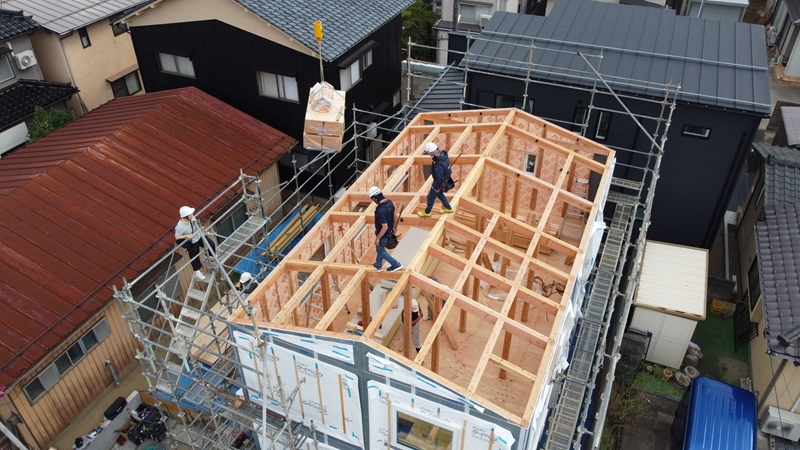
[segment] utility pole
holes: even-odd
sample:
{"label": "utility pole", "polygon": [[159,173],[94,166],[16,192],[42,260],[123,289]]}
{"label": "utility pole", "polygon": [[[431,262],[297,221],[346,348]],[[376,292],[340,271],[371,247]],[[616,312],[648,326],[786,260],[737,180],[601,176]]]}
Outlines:
{"label": "utility pole", "polygon": [[453,4],[452,19],[452,30],[457,32],[457,28],[459,16],[458,11],[459,13],[458,1],[460,0],[452,0]]}

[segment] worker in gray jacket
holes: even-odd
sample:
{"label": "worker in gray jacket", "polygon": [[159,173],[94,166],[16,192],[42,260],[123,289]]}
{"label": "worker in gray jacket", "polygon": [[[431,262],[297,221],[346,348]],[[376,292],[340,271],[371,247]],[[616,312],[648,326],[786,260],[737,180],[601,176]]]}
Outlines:
{"label": "worker in gray jacket", "polygon": [[198,257],[201,247],[204,247],[204,240],[209,242],[211,252],[215,252],[215,243],[210,239],[203,239],[202,234],[203,232],[197,224],[193,215],[195,209],[188,206],[182,206],[179,211],[181,218],[175,228],[175,233],[176,243],[188,251],[195,277],[202,282],[207,279],[201,271],[202,267],[202,263]]}

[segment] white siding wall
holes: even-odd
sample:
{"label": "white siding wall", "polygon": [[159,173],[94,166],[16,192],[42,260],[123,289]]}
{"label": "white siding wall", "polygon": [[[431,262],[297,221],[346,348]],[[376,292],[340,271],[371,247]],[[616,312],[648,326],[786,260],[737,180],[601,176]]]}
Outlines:
{"label": "white siding wall", "polygon": [[648,361],[674,368],[679,369],[696,325],[696,321],[639,307],[635,309],[631,327],[641,330],[651,332],[652,336],[646,359]]}

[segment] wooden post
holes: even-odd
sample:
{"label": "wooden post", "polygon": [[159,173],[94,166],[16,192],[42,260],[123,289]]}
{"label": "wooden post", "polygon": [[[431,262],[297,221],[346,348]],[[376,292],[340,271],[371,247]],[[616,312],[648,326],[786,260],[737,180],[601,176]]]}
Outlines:
{"label": "wooden post", "polygon": [[323,397],[321,385],[321,380],[319,374],[318,363],[315,363],[316,378],[318,387],[319,401],[320,405],[320,409],[323,425],[326,425],[325,411],[323,401]]}
{"label": "wooden post", "polygon": [[362,332],[368,327],[371,321],[370,291],[369,287],[369,283],[368,279],[364,279],[361,283],[361,298],[362,320]]}
{"label": "wooden post", "polygon": [[[523,322],[527,322],[529,313],[530,304],[528,302],[524,302],[522,309],[521,320]],[[533,270],[529,270],[527,279],[526,286],[529,290],[532,290],[534,281],[535,273]]]}
{"label": "wooden post", "polygon": [[411,336],[412,328],[411,322],[412,306],[412,294],[411,283],[407,282],[404,290],[403,323],[404,332],[403,337],[403,353],[406,358],[410,359]]}
{"label": "wooden post", "polygon": [[342,375],[339,373],[338,377],[340,396],[340,402],[342,418],[342,425],[345,436],[347,433],[347,428],[344,401],[343,390],[343,386]]}
{"label": "wooden post", "polygon": [[[331,294],[329,276],[327,273],[323,273],[320,279],[321,283],[322,306],[324,311],[323,315],[330,310],[331,300]],[[328,331],[333,331],[332,325],[328,326]]]}
{"label": "wooden post", "polygon": [[[432,348],[431,361],[431,369],[433,372],[438,374],[439,354],[439,347],[440,343],[439,334],[440,333],[436,332]],[[425,296],[432,302],[433,317],[432,318],[434,324],[439,316],[441,308],[441,302],[436,295],[430,294],[432,295]]]}
{"label": "wooden post", "polygon": [[[502,359],[508,360],[510,354],[510,350],[512,339],[512,335],[507,330],[505,333],[503,345],[502,350]],[[508,317],[513,320],[515,317],[517,300],[510,298],[505,301],[509,301],[513,302],[510,308],[508,313]],[[506,379],[506,370],[501,368],[499,374],[499,378]]]}
{"label": "wooden post", "polygon": [[519,175],[517,174],[515,181],[512,202],[511,216],[516,219],[518,214],[519,203],[520,191],[520,184]]}

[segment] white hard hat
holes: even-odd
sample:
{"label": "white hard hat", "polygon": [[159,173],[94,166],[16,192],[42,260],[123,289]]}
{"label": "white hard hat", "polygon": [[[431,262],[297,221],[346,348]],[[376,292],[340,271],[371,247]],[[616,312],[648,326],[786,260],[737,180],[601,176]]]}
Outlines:
{"label": "white hard hat", "polygon": [[380,189],[376,186],[371,186],[368,191],[370,198],[382,193]]}
{"label": "white hard hat", "polygon": [[188,206],[185,206],[181,207],[179,212],[181,217],[186,217],[194,213],[195,209]]}
{"label": "white hard hat", "polygon": [[245,283],[249,282],[252,278],[252,275],[248,272],[243,272],[240,278],[240,282]]}
{"label": "white hard hat", "polygon": [[426,144],[424,149],[425,153],[429,154],[433,154],[437,152],[439,150],[438,149],[437,145],[432,142],[430,142]]}
{"label": "white hard hat", "polygon": [[416,299],[412,299],[412,312],[418,312],[419,310],[419,305]]}

